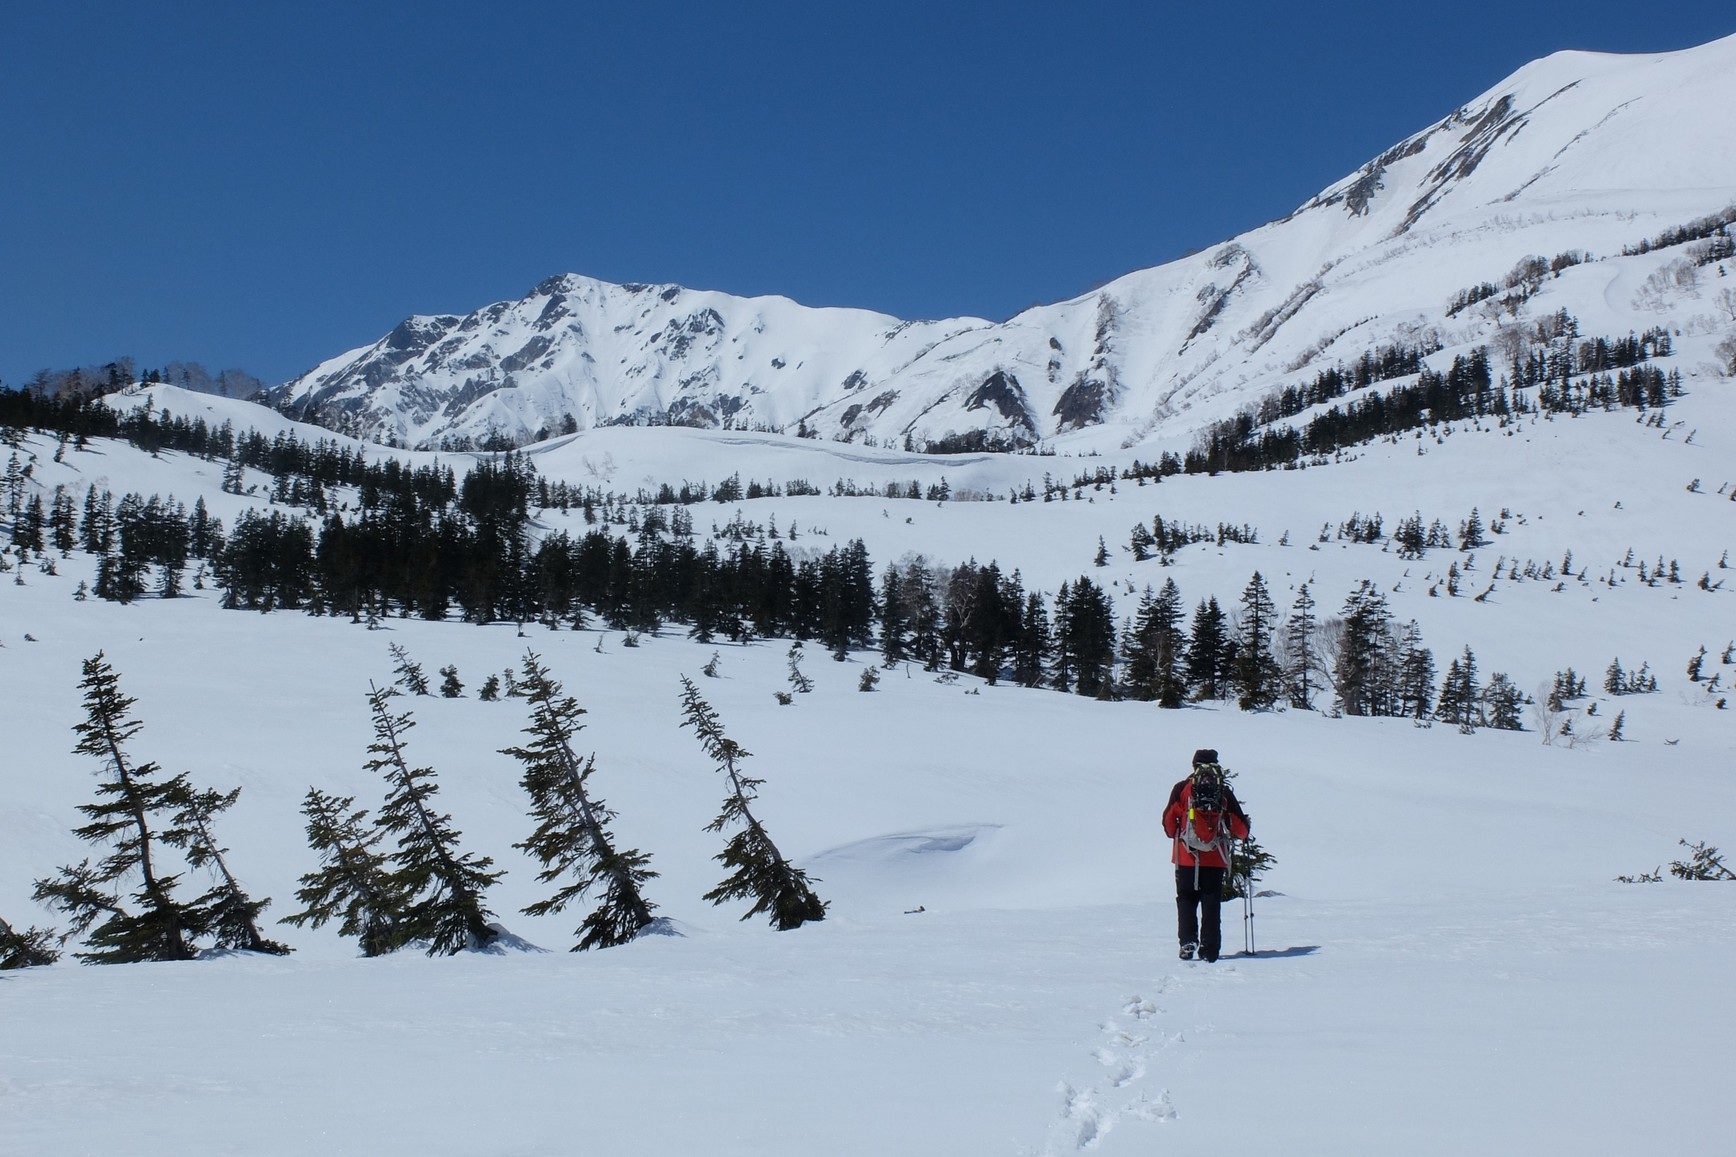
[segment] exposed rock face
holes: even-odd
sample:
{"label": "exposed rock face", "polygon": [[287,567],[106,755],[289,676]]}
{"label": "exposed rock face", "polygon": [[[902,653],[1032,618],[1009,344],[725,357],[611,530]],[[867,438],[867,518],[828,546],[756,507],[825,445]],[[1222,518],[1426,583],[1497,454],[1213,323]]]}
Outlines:
{"label": "exposed rock face", "polygon": [[[1193,256],[1124,276],[1087,295],[993,323],[978,319],[908,322],[861,310],[805,308],[781,297],[747,299],[669,285],[609,284],[574,275],[549,278],[520,300],[496,303],[470,314],[411,317],[371,346],[347,352],[266,393],[270,404],[352,434],[419,447],[520,443],[560,430],[630,422],[668,422],[778,430],[889,445],[1007,448],[1054,442],[1085,447],[1188,435],[1234,408],[1250,389],[1272,388],[1424,331],[1439,331],[1442,347],[1488,342],[1515,318],[1495,316],[1496,303],[1465,307],[1463,289],[1573,249],[1602,257],[1736,202],[1736,37],[1679,53],[1629,58],[1565,52],[1531,64],[1478,99],[1381,154],[1283,218]],[[1525,309],[1577,311],[1577,274],[1544,282]],[[1585,309],[1600,308],[1587,280]]]}

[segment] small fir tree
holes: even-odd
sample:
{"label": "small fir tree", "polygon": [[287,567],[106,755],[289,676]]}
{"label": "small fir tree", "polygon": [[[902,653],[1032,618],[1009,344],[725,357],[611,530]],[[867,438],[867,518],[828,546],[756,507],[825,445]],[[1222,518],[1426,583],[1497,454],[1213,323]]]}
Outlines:
{"label": "small fir tree", "polygon": [[864,668],[859,681],[859,691],[864,692],[876,691],[880,678],[878,670],[871,666]]}
{"label": "small fir tree", "polygon": [[481,701],[488,702],[498,701],[500,693],[500,679],[498,675],[490,674],[479,690],[478,696]]}
{"label": "small fir tree", "polygon": [[539,916],[561,911],[601,885],[602,898],[576,929],[579,939],[573,951],[618,945],[633,940],[653,919],[654,906],[643,896],[643,885],[658,874],[648,868],[649,856],[635,849],[621,848],[609,826],[616,816],[588,783],[595,769],[595,754],[580,758],[572,746],[585,710],[554,680],[534,652],[525,653],[522,684],[531,708],[530,742],[502,750],[523,764],[521,783],[531,800],[531,816],[538,824],[529,839],[514,846],[526,851],[543,866],[537,877],[543,884],[568,879],[552,896],[522,909],[528,915]]}
{"label": "small fir tree", "polygon": [[56,938],[51,931],[30,927],[21,933],[0,917],[0,970],[7,970],[49,965],[59,958],[59,951],[50,944]]}
{"label": "small fir tree", "polygon": [[203,910],[208,931],[214,936],[214,947],[286,956],[292,949],[263,935],[258,926],[259,915],[270,903],[270,899],[253,900],[237,881],[225,858],[228,849],[218,846],[212,831],[212,820],[235,803],[241,793],[239,787],[225,794],[209,789],[187,793],[174,817],[173,842],[183,850],[192,868],[210,868],[217,878],[213,887],[195,903]]}
{"label": "small fir tree", "polygon": [[[195,905],[181,901],[174,895],[179,876],[166,873],[158,855],[162,844],[176,842],[182,833],[160,819],[177,811],[191,791],[183,775],[159,781],[160,767],[153,762],[135,763],[125,747],[143,725],[128,715],[136,700],[121,693],[118,676],[101,652],[82,664],[85,719],[73,728],[80,738],[73,751],[102,761],[105,776],[97,787],[98,802],[78,806],[91,822],[74,831],[82,840],[111,849],[94,867],[88,859],[76,866],[61,867],[59,876],[36,881],[33,897],[71,917],[70,935],[82,935],[95,924],[86,941],[92,950],[77,955],[90,964],[193,959],[195,939],[206,929],[206,915]],[[122,887],[135,878],[138,886],[130,897],[137,909],[125,908]]]}
{"label": "small fir tree", "polygon": [[705,752],[729,780],[730,789],[720,812],[705,830],[719,833],[732,826],[740,826],[715,859],[731,870],[727,878],[703,897],[716,905],[732,899],[752,899],[752,905],[742,920],[764,913],[778,930],[789,930],[824,918],[827,905],[813,892],[807,874],[784,858],[749,808],[762,781],[743,774],[740,764],[751,754],[724,734],[718,714],[700,695],[695,685],[683,676],[683,727],[691,727]]}
{"label": "small fir tree", "polygon": [[393,872],[402,891],[411,898],[405,911],[406,938],[427,941],[429,956],[485,947],[499,935],[487,922],[492,913],[485,907],[485,891],[505,873],[489,870],[493,859],[459,851],[460,832],[453,827],[451,817],[434,810],[432,803],[439,790],[431,767],[410,767],[405,754],[405,734],[414,723],[409,712],[393,713],[390,702],[393,692],[370,684],[369,701],[374,719],[375,737],[366,766],[386,779],[389,792],[378,816],[381,828],[398,837],[398,851],[391,856]]}
{"label": "small fir tree", "polygon": [[1671,875],[1685,880],[1708,881],[1736,881],[1736,874],[1724,864],[1720,850],[1701,841],[1690,844],[1685,838],[1679,840],[1679,845],[1688,849],[1690,854],[1689,859],[1672,861],[1669,868]]}
{"label": "small fir tree", "polygon": [[1608,739],[1613,742],[1619,742],[1623,740],[1623,733],[1625,722],[1625,711],[1619,711],[1612,723],[1607,735]]}
{"label": "small fir tree", "polygon": [[431,695],[430,685],[420,665],[410,658],[405,648],[395,642],[387,645],[394,662],[395,684],[407,693],[420,696]]}
{"label": "small fir tree", "polygon": [[443,697],[453,698],[462,697],[464,685],[459,678],[457,669],[455,665],[449,665],[440,669],[439,673],[443,677],[440,690]]}
{"label": "small fir tree", "polygon": [[282,919],[281,923],[318,928],[340,917],[339,935],[357,938],[363,956],[374,957],[391,952],[405,943],[404,921],[407,898],[389,868],[389,855],[376,849],[385,833],[369,825],[366,808],[353,809],[354,797],[334,797],[310,787],[302,805],[308,842],[321,859],[320,870],[301,876],[297,899],[305,909]]}
{"label": "small fir tree", "polygon": [[810,693],[814,687],[813,681],[802,672],[799,665],[804,656],[803,646],[799,640],[791,644],[787,654],[790,685],[796,693]]}

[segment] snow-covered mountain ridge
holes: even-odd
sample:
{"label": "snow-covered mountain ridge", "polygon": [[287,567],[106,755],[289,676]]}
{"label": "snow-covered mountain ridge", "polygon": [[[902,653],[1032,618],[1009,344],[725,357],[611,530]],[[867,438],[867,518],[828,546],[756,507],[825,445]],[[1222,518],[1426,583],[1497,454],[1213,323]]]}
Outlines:
{"label": "snow-covered mountain ridge", "polygon": [[[371,346],[345,352],[268,393],[284,411],[371,440],[427,448],[514,444],[611,423],[658,422],[782,431],[919,449],[1048,445],[1094,450],[1186,436],[1273,388],[1383,345],[1428,339],[1450,350],[1486,343],[1515,318],[1567,308],[1592,333],[1620,334],[1670,320],[1681,326],[1709,308],[1675,247],[1622,257],[1664,231],[1736,205],[1736,132],[1725,112],[1736,105],[1736,36],[1682,52],[1640,56],[1563,52],[1535,62],[1328,188],[1289,215],[1187,258],[1124,276],[1083,297],[1026,311],[1002,323],[970,318],[910,322],[863,310],[806,308],[783,297],[744,298],[670,285],[615,285],[572,274],[548,279],[522,298],[461,315],[413,316]],[[1524,258],[1591,257],[1561,271],[1533,300],[1452,308],[1468,289],[1503,280]]]}

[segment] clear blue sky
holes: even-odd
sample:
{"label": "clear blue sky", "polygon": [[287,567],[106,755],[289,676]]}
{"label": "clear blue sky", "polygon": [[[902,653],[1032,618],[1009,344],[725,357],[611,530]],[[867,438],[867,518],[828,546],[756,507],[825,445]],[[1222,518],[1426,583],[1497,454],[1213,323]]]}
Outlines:
{"label": "clear blue sky", "polygon": [[827,3],[374,2],[263,4],[13,0],[0,8],[0,381],[20,385],[32,371],[134,356],[147,367],[178,359],[246,369],[273,383],[380,335],[409,313],[466,312],[563,271],[871,308],[907,318],[968,314],[1000,318],[1214,242],[1282,214],[1386,147],[1454,110],[1528,60],[1561,48],[1648,52],[1682,48],[1736,32],[1730,0],[1481,4],[1319,3]]}

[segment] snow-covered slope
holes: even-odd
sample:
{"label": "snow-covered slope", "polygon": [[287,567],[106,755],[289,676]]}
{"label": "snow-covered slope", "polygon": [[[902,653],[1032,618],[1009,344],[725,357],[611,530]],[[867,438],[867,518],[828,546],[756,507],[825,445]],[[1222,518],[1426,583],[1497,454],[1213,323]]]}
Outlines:
{"label": "snow-covered slope", "polygon": [[[1064,502],[922,502],[816,494],[743,501],[747,520],[799,524],[798,553],[862,536],[878,564],[914,551],[947,561],[997,559],[1043,592],[1087,572],[1129,610],[1133,590],[1174,577],[1190,603],[1213,594],[1227,606],[1257,568],[1283,607],[1310,581],[1325,612],[1364,577],[1380,585],[1444,660],[1464,646],[1529,690],[1568,664],[1595,679],[1612,656],[1657,670],[1661,690],[1573,709],[1588,741],[1626,710],[1626,741],[1541,744],[1538,735],[1199,703],[1178,711],[894,668],[870,695],[856,689],[873,653],[806,661],[817,688],[784,707],[787,640],[700,645],[675,627],[625,647],[620,633],[389,618],[377,632],[338,617],[222,610],[215,590],[124,606],[73,597],[95,566],[84,553],[15,569],[0,582],[0,916],[19,924],[65,924],[30,901],[31,882],[92,852],[71,833],[95,783],[91,760],[72,754],[80,661],[103,650],[138,703],[134,753],[241,797],[220,831],[234,869],[275,918],[294,910],[298,877],[314,869],[298,805],[310,784],[377,808],[383,785],[367,771],[367,683],[390,678],[392,642],[431,670],[451,664],[470,687],[462,698],[412,698],[411,757],[434,768],[464,845],[507,871],[488,899],[502,923],[546,952],[362,960],[332,929],[271,928],[296,954],[88,968],[72,962],[0,975],[0,1147],[33,1154],[567,1153],[1060,1155],[1207,1149],[1224,1141],[1305,1156],[1362,1152],[1718,1150],[1728,1130],[1721,1099],[1736,1011],[1727,996],[1736,886],[1613,882],[1680,857],[1679,837],[1736,845],[1736,716],[1681,671],[1697,645],[1727,686],[1732,589],[1694,586],[1736,542],[1736,397],[1721,380],[1698,379],[1658,429],[1617,410],[1477,432],[1469,422],[1320,469],[1119,483]],[[578,913],[532,918],[519,910],[549,893],[517,844],[530,830],[516,764],[499,749],[523,741],[524,701],[480,702],[473,689],[533,647],[588,710],[581,739],[624,842],[652,855],[652,899],[683,935],[569,955]],[[983,455],[940,458],[769,434],[608,428],[536,448],[540,473],[624,490],[687,478],[910,480],[1002,494],[1027,479],[1128,459]],[[1166,848],[1155,819],[1190,750],[1219,748],[1276,863],[1255,913],[1260,957],[1177,962]],[[676,711],[681,675],[692,676],[752,758],[766,827],[833,904],[826,921],[784,934],[701,898],[721,877],[710,821],[723,788]],[[219,490],[224,464],[98,440],[55,461],[52,438],[22,438],[32,495],[87,485],[204,500],[229,523],[271,489],[251,470],[239,495]],[[1357,512],[1454,518],[1510,508],[1492,547],[1413,560],[1319,531]],[[1153,516],[1253,525],[1260,541],[1188,546],[1165,565],[1118,550],[1092,570],[1094,546]],[[1571,549],[1586,581],[1502,581],[1481,601],[1498,556],[1556,564]],[[245,404],[155,387],[130,399],[218,423]],[[1651,586],[1616,565],[1626,550],[1680,560],[1689,582]],[[1449,564],[1476,576],[1459,598],[1427,594]],[[543,531],[582,526],[579,514],[540,510]],[[736,506],[693,507],[700,533]],[[1240,910],[1230,907],[1227,942],[1241,946]]]}
{"label": "snow-covered slope", "polygon": [[[274,405],[365,438],[430,448],[524,441],[613,422],[648,421],[780,430],[917,448],[967,436],[998,446],[1046,443],[1103,449],[1159,436],[1183,436],[1270,388],[1380,345],[1431,338],[1448,347],[1483,342],[1517,314],[1566,308],[1599,334],[1647,328],[1699,290],[1671,281],[1666,294],[1639,292],[1679,251],[1605,260],[1665,229],[1736,205],[1736,36],[1683,52],[1639,57],[1563,52],[1536,62],[1327,189],[1287,217],[1176,262],[1127,275],[1075,300],[1031,309],[1001,324],[978,319],[908,322],[860,310],[807,308],[780,297],[746,299],[666,285],[614,285],[574,275],[550,278],[519,301],[501,302],[467,315],[413,316],[373,345],[341,354],[269,392]],[[1496,302],[1449,315],[1448,304],[1462,289],[1503,279],[1523,260],[1575,252],[1595,259],[1552,278],[1547,296],[1504,311]]]}

